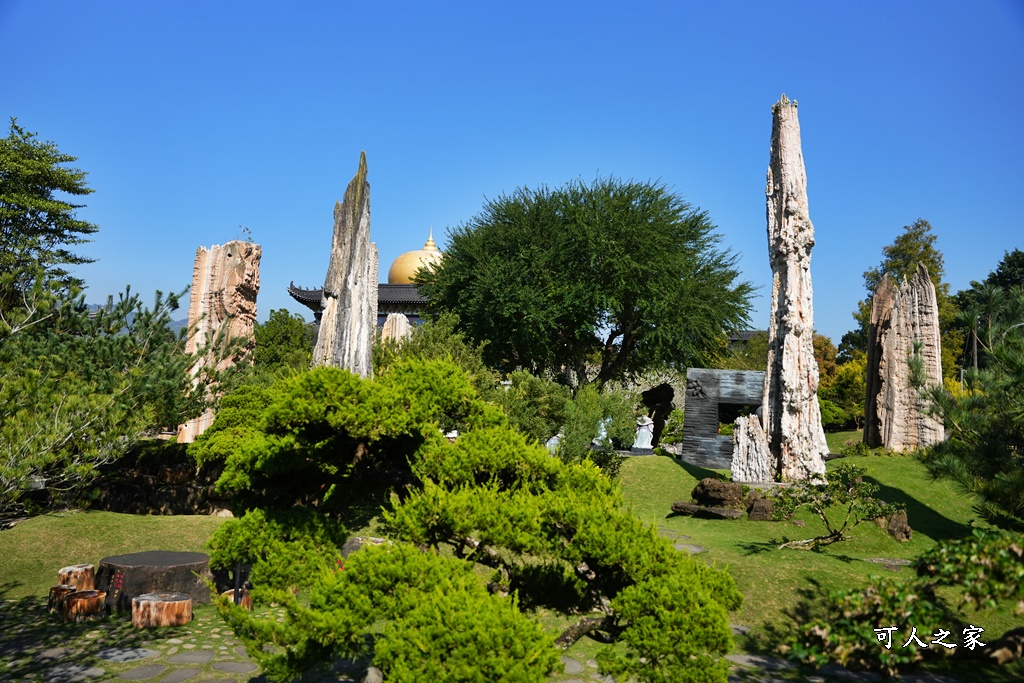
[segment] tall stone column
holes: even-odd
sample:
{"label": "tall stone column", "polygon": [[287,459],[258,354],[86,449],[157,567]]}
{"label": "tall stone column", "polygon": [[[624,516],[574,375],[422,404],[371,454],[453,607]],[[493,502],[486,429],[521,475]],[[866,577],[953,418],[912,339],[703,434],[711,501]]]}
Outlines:
{"label": "tall stone column", "polygon": [[376,245],[370,241],[370,186],[366,179],[367,171],[365,152],[362,152],[356,175],[348,185],[342,202],[336,204],[334,214],[334,229],[330,262],[323,289],[322,313],[317,341],[314,350],[313,365],[344,368],[363,377],[372,377],[372,344],[377,325],[378,255]]}
{"label": "tall stone column", "polygon": [[[190,296],[189,321],[190,335],[186,342],[186,352],[192,354],[205,348],[205,354],[192,369],[193,381],[198,382],[201,373],[215,363],[219,349],[213,346],[214,342],[226,343],[240,337],[246,340],[239,354],[223,357],[216,364],[216,370],[226,370],[255,347],[254,332],[256,317],[256,301],[260,285],[259,268],[262,252],[260,245],[236,240],[222,245],[214,245],[208,249],[204,247],[197,248]],[[213,422],[214,414],[208,409],[202,415],[179,426],[177,439],[178,443],[190,443]]]}
{"label": "tall stone column", "polygon": [[944,426],[938,418],[928,414],[926,402],[912,381],[911,358],[916,356],[922,371],[921,379],[926,387],[942,383],[941,350],[936,293],[926,266],[920,263],[914,275],[899,287],[888,273],[880,281],[873,296],[869,329],[864,441],[870,447],[883,447],[896,451],[909,451],[937,444],[944,439]]}
{"label": "tall stone column", "polygon": [[763,427],[768,439],[769,451],[783,480],[805,480],[819,477],[825,472],[824,457],[828,454],[817,397],[819,373],[813,350],[813,296],[810,271],[811,251],[814,245],[814,229],[809,216],[805,174],[796,102],[783,97],[774,105],[770,160],[766,183],[768,248],[773,277],[771,316],[769,323],[769,350],[763,402]]}

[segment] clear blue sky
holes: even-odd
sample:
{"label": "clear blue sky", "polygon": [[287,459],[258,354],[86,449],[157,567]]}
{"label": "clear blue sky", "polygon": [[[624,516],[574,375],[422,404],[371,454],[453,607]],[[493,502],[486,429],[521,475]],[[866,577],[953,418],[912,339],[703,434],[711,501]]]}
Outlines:
{"label": "clear blue sky", "polygon": [[94,303],[121,289],[179,291],[190,283],[195,248],[236,239],[243,224],[262,246],[260,319],[277,307],[308,314],[285,294],[288,283],[320,287],[327,267],[334,208],[365,149],[371,186],[372,236],[380,249],[382,277],[395,256],[422,246],[431,225],[443,249],[445,231],[478,213],[485,199],[526,187],[604,176],[661,181],[710,213],[726,244],[740,254],[742,274],[759,288],[752,326],[767,327],[771,276],[767,258],[764,191],[773,104],[783,92],[798,101],[816,242],[812,259],[816,328],[838,342],[863,291],[862,272],[880,261],[882,249],[919,216],[932,222],[954,292],[992,271],[1007,249],[1024,248],[1024,4],[1019,0],[860,2],[378,2],[94,1],[0,0],[0,113],[77,157],[95,191],[79,215],[101,227],[83,253],[99,261],[79,269]]}

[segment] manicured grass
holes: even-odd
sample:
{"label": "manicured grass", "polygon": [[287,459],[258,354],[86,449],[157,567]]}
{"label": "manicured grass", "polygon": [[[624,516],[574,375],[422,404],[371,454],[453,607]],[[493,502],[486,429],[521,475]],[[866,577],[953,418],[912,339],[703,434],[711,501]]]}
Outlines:
{"label": "manicured grass", "polygon": [[36,517],[20,522],[0,535],[0,598],[46,597],[50,588],[56,583],[58,569],[72,564],[89,563],[96,565],[106,556],[151,550],[191,551],[202,552],[208,539],[224,519],[210,516],[149,516],[90,511],[69,511]]}
{"label": "manicured grass", "polygon": [[[635,514],[666,532],[691,537],[688,542],[708,549],[698,557],[729,569],[745,598],[742,608],[730,616],[732,621],[752,628],[749,638],[738,639],[737,648],[750,651],[762,648],[807,616],[795,613],[798,605],[808,605],[805,599],[837,590],[857,589],[872,575],[911,576],[910,568],[896,573],[868,560],[875,558],[913,559],[940,540],[960,538],[970,533],[971,524],[983,525],[973,510],[973,499],[947,481],[932,481],[923,466],[913,456],[869,455],[830,461],[829,468],[843,461],[866,469],[866,479],[880,486],[878,497],[889,502],[905,504],[914,535],[910,542],[898,543],[872,522],[861,523],[850,532],[852,539],[811,551],[777,548],[784,541],[814,537],[825,530],[819,519],[803,509],[794,518],[804,522],[803,528],[788,522],[721,521],[671,515],[672,500],[691,500],[690,492],[701,478],[720,474],[661,456],[630,458],[623,466],[619,481]],[[1009,608],[964,614],[994,637],[1023,623]],[[858,438],[852,433],[844,433],[847,440]],[[947,597],[956,598],[955,591],[946,591]]]}

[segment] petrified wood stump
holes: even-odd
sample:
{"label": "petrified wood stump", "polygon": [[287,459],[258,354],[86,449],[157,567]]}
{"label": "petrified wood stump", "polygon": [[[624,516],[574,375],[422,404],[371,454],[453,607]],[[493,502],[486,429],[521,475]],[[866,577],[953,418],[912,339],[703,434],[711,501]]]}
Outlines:
{"label": "petrified wood stump", "polygon": [[236,593],[235,589],[229,589],[221,593],[222,597],[227,597],[233,602],[250,611],[253,609],[253,602],[248,590],[244,588],[237,589],[238,594],[238,598],[236,602]]}
{"label": "petrified wood stump", "polygon": [[94,590],[77,591],[77,590],[66,595],[63,601],[61,613],[64,622],[78,622],[99,620],[104,618],[106,614],[105,606],[106,592]]}
{"label": "petrified wood stump", "polygon": [[51,588],[49,592],[48,603],[48,610],[52,613],[61,613],[63,609],[63,605],[65,600],[68,595],[76,591],[76,587],[72,585],[61,584]]}
{"label": "petrified wood stump", "polygon": [[183,625],[191,621],[193,616],[192,605],[192,599],[188,594],[180,593],[162,593],[145,594],[137,596],[132,599],[132,625],[137,628],[142,628]]}
{"label": "petrified wood stump", "polygon": [[95,589],[95,582],[94,565],[90,564],[79,564],[60,568],[58,575],[58,584],[73,586],[79,590],[91,590]]}
{"label": "petrified wood stump", "polygon": [[196,602],[205,603],[210,602],[210,592],[206,582],[213,579],[209,569],[209,557],[204,553],[163,551],[148,551],[138,553],[108,557],[101,560],[97,574],[97,587],[107,591],[107,604],[112,610],[127,611],[132,609],[132,598],[149,593],[184,593]]}

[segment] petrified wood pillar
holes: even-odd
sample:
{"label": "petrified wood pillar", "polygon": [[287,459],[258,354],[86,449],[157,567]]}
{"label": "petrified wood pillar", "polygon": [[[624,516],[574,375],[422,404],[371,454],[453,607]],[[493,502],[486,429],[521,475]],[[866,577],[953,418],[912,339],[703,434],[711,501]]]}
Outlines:
{"label": "petrified wood pillar", "polygon": [[941,421],[927,412],[927,403],[912,381],[911,359],[921,364],[922,380],[926,387],[942,383],[941,348],[936,294],[926,266],[920,263],[914,276],[898,287],[888,273],[881,279],[873,296],[869,329],[864,441],[870,447],[883,447],[896,451],[909,451],[933,445],[944,439],[944,427]]}
{"label": "petrified wood pillar", "polygon": [[763,423],[771,455],[783,480],[805,480],[818,477],[825,472],[824,458],[828,453],[817,398],[819,373],[813,350],[813,301],[810,269],[811,251],[814,244],[814,229],[809,216],[806,183],[796,102],[783,97],[774,105],[770,160],[766,183],[768,248],[773,277],[771,316],[769,323],[769,356],[764,388]]}
{"label": "petrified wood pillar", "polygon": [[192,599],[189,595],[181,593],[149,593],[133,597],[132,602],[132,625],[137,628],[143,628],[185,625],[193,619]]}
{"label": "petrified wood pillar", "polygon": [[412,327],[407,316],[400,313],[389,313],[382,329],[382,340],[388,340],[401,341],[411,335]]}
{"label": "petrified wood pillar", "polygon": [[94,565],[90,564],[79,564],[61,568],[58,573],[58,584],[74,586],[77,590],[91,590],[95,588],[95,582]]}
{"label": "petrified wood pillar", "polygon": [[[189,322],[190,335],[186,343],[186,353],[194,353],[205,349],[205,355],[192,370],[194,381],[198,382],[204,369],[216,364],[216,369],[223,370],[232,366],[255,347],[253,332],[256,320],[256,301],[260,286],[259,267],[262,253],[260,245],[236,240],[223,245],[213,245],[209,250],[202,246],[197,249],[190,295]],[[190,443],[214,421],[213,411],[208,410],[203,414],[178,427],[178,443]],[[237,338],[245,339],[244,345],[235,354],[224,356],[223,352],[226,345]]]}
{"label": "petrified wood pillar", "polygon": [[367,171],[365,152],[362,152],[356,175],[348,185],[342,202],[336,204],[334,214],[335,221],[330,262],[322,292],[322,312],[312,365],[339,367],[364,377],[372,377],[372,344],[377,325],[378,254],[376,245],[370,241],[370,186],[366,179]]}

